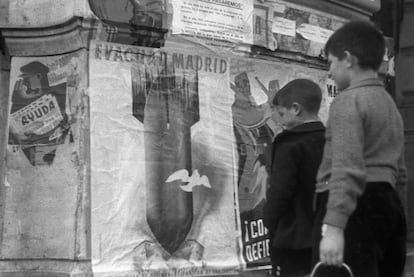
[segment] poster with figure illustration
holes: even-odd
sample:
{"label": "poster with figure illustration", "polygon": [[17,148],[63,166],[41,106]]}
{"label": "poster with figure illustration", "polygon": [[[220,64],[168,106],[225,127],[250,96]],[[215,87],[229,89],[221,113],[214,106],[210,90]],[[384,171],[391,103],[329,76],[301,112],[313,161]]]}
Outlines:
{"label": "poster with figure illustration", "polygon": [[90,109],[91,131],[92,260],[94,276],[176,276],[219,275],[239,270],[242,264],[240,253],[241,233],[238,220],[234,166],[232,107],[234,99],[229,80],[230,60],[205,51],[198,53],[180,49],[157,49],[137,47],[93,41],[90,53]]}
{"label": "poster with figure illustration", "polygon": [[2,232],[1,259],[11,260],[16,258],[31,259],[70,260],[75,256],[86,257],[86,245],[77,235],[84,232],[86,223],[81,207],[87,206],[81,196],[87,185],[87,180],[83,178],[83,172],[87,171],[85,144],[85,135],[83,127],[87,118],[87,110],[82,102],[87,81],[87,57],[86,50],[82,49],[68,54],[32,57],[15,57],[11,58],[10,77],[10,100],[8,122],[9,130],[5,161],[5,173],[3,203],[3,223],[5,227]]}
{"label": "poster with figure illustration", "polygon": [[57,146],[64,143],[68,133],[69,133],[73,143],[73,136],[70,130],[71,114],[75,109],[70,104],[73,100],[75,87],[78,79],[76,69],[79,62],[79,53],[73,54],[44,58],[18,59],[14,59],[11,81],[11,104],[9,126],[9,145],[14,145],[16,149],[22,149],[27,158],[33,166],[42,165],[50,165],[53,163]]}
{"label": "poster with figure illustration", "polygon": [[271,149],[273,138],[283,130],[278,121],[278,114],[272,111],[272,101],[278,90],[291,80],[302,78],[310,79],[319,84],[324,93],[320,113],[321,120],[326,122],[330,96],[328,89],[332,90],[332,84],[327,82],[325,71],[298,65],[261,61],[257,59],[232,59],[230,69],[230,87],[236,96],[232,105],[233,123],[233,129],[236,141],[236,160],[238,195],[241,228],[242,232],[243,257],[248,269],[270,265],[270,255],[269,251],[271,246],[268,231],[264,226],[262,218],[262,212],[265,201],[265,196],[268,180],[272,151]]}

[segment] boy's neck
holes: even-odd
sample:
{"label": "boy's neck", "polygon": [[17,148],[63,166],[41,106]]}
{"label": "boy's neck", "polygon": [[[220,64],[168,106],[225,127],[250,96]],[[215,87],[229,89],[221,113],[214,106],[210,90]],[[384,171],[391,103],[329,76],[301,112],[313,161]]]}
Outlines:
{"label": "boy's neck", "polygon": [[307,123],[318,121],[320,121],[320,119],[318,115],[307,115],[302,117],[301,117],[299,121],[298,119],[298,124],[296,126]]}
{"label": "boy's neck", "polygon": [[305,123],[313,122],[318,121],[320,121],[320,119],[318,115],[313,115],[315,116],[308,116],[302,120],[302,124]]}
{"label": "boy's neck", "polygon": [[301,114],[299,116],[300,120],[304,122],[313,121],[315,121],[320,120],[318,114],[319,113],[310,112],[303,110]]}
{"label": "boy's neck", "polygon": [[358,68],[360,69],[356,70],[354,70],[352,75],[351,76],[351,80],[350,84],[351,86],[363,80],[375,78],[378,78],[378,74],[377,71],[370,69],[367,70]]}
{"label": "boy's neck", "polygon": [[318,118],[314,118],[316,119],[311,119],[303,121],[302,124],[307,123],[313,122],[317,122],[322,121]]}

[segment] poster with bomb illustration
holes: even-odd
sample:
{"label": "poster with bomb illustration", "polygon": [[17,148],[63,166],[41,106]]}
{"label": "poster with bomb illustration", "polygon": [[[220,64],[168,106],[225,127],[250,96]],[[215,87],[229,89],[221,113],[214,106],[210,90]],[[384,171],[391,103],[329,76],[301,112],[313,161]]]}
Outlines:
{"label": "poster with bomb illustration", "polygon": [[78,54],[70,54],[51,58],[15,59],[13,62],[13,68],[11,76],[11,105],[9,127],[9,145],[17,146],[15,148],[22,149],[27,158],[33,166],[40,165],[48,165],[52,164],[55,156],[56,149],[58,145],[63,144],[68,134],[70,135],[70,139],[73,143],[73,135],[70,129],[70,117],[72,108],[70,104],[78,80],[76,69],[78,62]]}
{"label": "poster with bomb illustration", "polygon": [[291,80],[302,78],[310,79],[319,84],[323,91],[323,99],[320,111],[320,118],[326,122],[330,96],[327,88],[332,88],[332,84],[328,82],[326,72],[322,70],[312,69],[305,66],[271,62],[249,59],[232,59],[230,69],[230,87],[235,95],[235,99],[232,105],[233,123],[233,128],[237,146],[236,159],[238,196],[243,248],[243,257],[247,267],[252,268],[270,265],[270,255],[269,251],[271,246],[268,231],[263,225],[262,216],[271,160],[271,147],[273,138],[283,130],[278,121],[278,113],[272,112],[271,103],[278,90]]}
{"label": "poster with bomb illustration", "polygon": [[93,269],[95,276],[169,276],[217,275],[239,269],[241,265],[240,248],[241,233],[238,222],[234,165],[232,106],[234,95],[230,89],[229,75],[230,65],[228,59],[205,51],[197,53],[181,49],[154,49],[128,46],[94,41],[90,53],[91,162],[92,244]]}

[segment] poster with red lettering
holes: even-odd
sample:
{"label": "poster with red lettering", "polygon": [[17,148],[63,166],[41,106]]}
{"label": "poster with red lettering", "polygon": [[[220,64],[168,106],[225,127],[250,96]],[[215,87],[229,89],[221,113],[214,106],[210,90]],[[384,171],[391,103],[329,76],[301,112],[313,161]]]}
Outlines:
{"label": "poster with red lettering", "polygon": [[255,59],[245,59],[235,58],[231,60],[230,73],[230,87],[235,96],[232,108],[233,129],[236,141],[236,175],[238,191],[238,198],[243,247],[242,254],[247,268],[269,267],[270,263],[270,251],[271,243],[268,230],[264,226],[262,218],[262,212],[266,196],[266,190],[269,183],[269,178],[272,155],[272,142],[275,136],[282,131],[277,112],[272,112],[272,101],[278,90],[290,81],[299,78],[310,79],[319,84],[323,92],[323,98],[320,113],[321,120],[326,122],[331,98],[327,89],[332,85],[327,82],[327,75],[325,71],[311,68],[306,66],[290,64],[281,62],[276,63]]}
{"label": "poster with red lettering", "polygon": [[236,201],[235,158],[232,113],[233,94],[229,87],[229,59],[207,51],[194,52],[187,49],[169,48],[153,49],[94,41],[90,49],[90,109],[91,131],[92,260],[94,276],[182,276],[221,275],[239,270],[243,264],[240,256],[241,234]]}

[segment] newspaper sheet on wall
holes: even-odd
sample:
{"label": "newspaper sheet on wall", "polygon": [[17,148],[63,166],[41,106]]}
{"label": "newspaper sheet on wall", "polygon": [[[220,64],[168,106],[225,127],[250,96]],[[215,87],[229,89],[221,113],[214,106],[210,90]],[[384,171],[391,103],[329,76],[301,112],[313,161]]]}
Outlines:
{"label": "newspaper sheet on wall", "polygon": [[172,34],[184,34],[202,37],[218,40],[251,44],[253,43],[252,23],[253,9],[253,0],[179,0],[172,1],[173,11]]}
{"label": "newspaper sheet on wall", "polygon": [[92,255],[94,276],[173,276],[220,275],[240,268],[240,226],[237,222],[236,181],[234,171],[234,158],[232,120],[232,105],[234,97],[229,88],[230,60],[210,53],[193,53],[179,49],[151,49],[94,41],[91,47],[90,58],[91,155],[92,235]]}
{"label": "newspaper sheet on wall", "polygon": [[300,78],[310,79],[319,84],[323,92],[323,99],[320,114],[321,119],[326,122],[328,109],[331,98],[327,88],[331,91],[335,88],[326,78],[326,71],[312,69],[302,65],[297,65],[262,61],[257,59],[232,59],[230,70],[230,86],[235,94],[235,100],[232,106],[234,131],[236,142],[236,158],[238,195],[243,248],[243,257],[247,268],[255,268],[270,265],[270,255],[269,251],[271,246],[268,231],[263,225],[262,212],[265,200],[265,194],[268,183],[269,170],[271,161],[271,149],[273,138],[282,131],[277,113],[271,113],[271,102],[277,91],[289,81]]}

